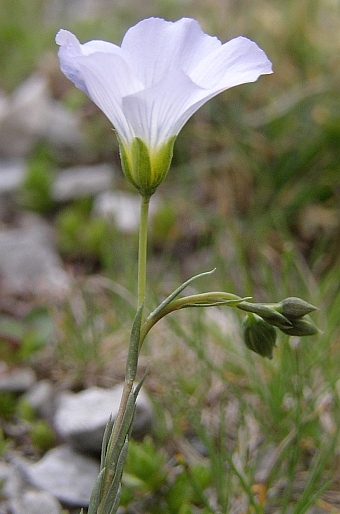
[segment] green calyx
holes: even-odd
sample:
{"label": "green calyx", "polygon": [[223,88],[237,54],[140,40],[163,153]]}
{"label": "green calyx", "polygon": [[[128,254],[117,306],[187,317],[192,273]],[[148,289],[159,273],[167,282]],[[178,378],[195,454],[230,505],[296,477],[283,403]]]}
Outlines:
{"label": "green calyx", "polygon": [[169,170],[173,154],[173,148],[176,136],[173,136],[157,150],[150,150],[144,142],[138,137],[134,138],[129,148],[119,139],[121,161],[124,174],[128,179],[136,188],[143,197],[149,197],[154,193],[156,189],[165,178]]}
{"label": "green calyx", "polygon": [[242,324],[243,334],[244,340],[247,347],[254,352],[264,357],[272,359],[273,355],[273,349],[276,343],[276,331],[274,327],[266,322],[259,316],[255,314],[248,314]]}

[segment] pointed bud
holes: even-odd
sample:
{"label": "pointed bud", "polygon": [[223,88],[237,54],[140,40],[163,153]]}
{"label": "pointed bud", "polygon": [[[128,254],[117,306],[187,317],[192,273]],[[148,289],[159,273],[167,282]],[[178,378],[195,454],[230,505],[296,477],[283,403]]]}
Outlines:
{"label": "pointed bud", "polygon": [[295,297],[290,297],[285,299],[279,304],[280,308],[280,311],[283,315],[291,320],[302,318],[304,316],[317,309],[316,307],[299,298]]}
{"label": "pointed bud", "polygon": [[275,328],[267,323],[260,317],[255,314],[248,314],[242,325],[244,340],[246,345],[249,349],[262,356],[272,359],[273,355],[273,348],[275,347],[276,337],[276,332]]}
{"label": "pointed bud", "polygon": [[292,321],[292,327],[284,328],[279,329],[286,334],[293,336],[308,336],[315,335],[320,332],[318,329],[310,319],[297,319]]}
{"label": "pointed bud", "polygon": [[258,303],[252,303],[244,301],[236,306],[242,310],[256,314],[264,318],[267,323],[274,326],[280,327],[291,327],[291,322],[284,315],[279,312],[271,305],[264,304]]}

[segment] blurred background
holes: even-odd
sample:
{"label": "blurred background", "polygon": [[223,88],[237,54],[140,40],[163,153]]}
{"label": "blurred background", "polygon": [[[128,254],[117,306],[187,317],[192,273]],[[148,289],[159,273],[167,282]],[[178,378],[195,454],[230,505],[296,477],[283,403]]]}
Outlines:
{"label": "blurred background", "polygon": [[[339,421],[338,373],[340,362],[340,257],[340,1],[334,0],[161,0],[0,0],[0,334],[3,366],[29,364],[39,376],[78,390],[93,384],[110,385],[122,379],[126,339],[134,309],[138,200],[121,173],[117,140],[109,122],[90,100],[60,73],[54,36],[61,27],[75,33],[81,42],[98,38],[119,44],[127,29],[145,17],[158,16],[173,20],[186,16],[198,19],[204,31],[224,42],[240,34],[255,40],[272,61],[274,73],[220,94],[197,112],[177,137],[171,171],[153,198],[150,223],[149,308],[191,275],[217,267],[214,275],[196,285],[199,290],[225,290],[260,301],[277,301],[287,296],[299,296],[320,308],[316,319],[323,332],[301,348],[301,400],[314,412],[322,391],[332,391],[331,417]],[[173,420],[172,433],[183,434],[190,426],[185,408],[188,396],[214,427],[211,412],[217,412],[223,388],[238,386],[258,397],[262,431],[270,426],[275,445],[288,434],[290,417],[278,377],[295,391],[296,351],[276,349],[277,363],[270,366],[235,349],[239,336],[232,319],[212,314],[209,319],[196,315],[152,337],[146,346],[142,369],[150,358],[152,369],[145,385]],[[316,453],[327,432],[322,419],[304,436]],[[163,446],[167,423],[162,419],[157,435]],[[17,405],[7,398],[3,412],[13,414]],[[189,366],[178,371],[179,354]],[[204,368],[204,381],[191,370]],[[174,333],[179,343],[169,348]],[[208,344],[207,354],[202,351],[203,340]],[[223,386],[216,386],[216,372]]]}

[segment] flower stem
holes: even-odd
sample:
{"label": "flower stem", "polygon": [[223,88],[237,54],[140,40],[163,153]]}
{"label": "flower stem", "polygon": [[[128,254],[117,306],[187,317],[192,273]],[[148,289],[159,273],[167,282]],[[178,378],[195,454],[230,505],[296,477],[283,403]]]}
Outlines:
{"label": "flower stem", "polygon": [[[115,421],[112,434],[108,444],[106,460],[106,466],[103,478],[103,487],[102,489],[104,501],[109,491],[114,475],[115,465],[111,461],[123,424],[125,415],[127,411],[129,398],[133,388],[137,366],[140,338],[131,337],[129,345],[127,361],[127,367],[123,390],[119,408]],[[146,286],[146,271],[147,249],[147,229],[149,202],[150,198],[143,196],[141,203],[139,236],[138,259],[138,303],[137,307],[140,311],[144,301]],[[99,505],[98,514],[102,512],[103,502]],[[143,312],[139,320],[141,323],[143,316]],[[128,432],[123,436],[128,437]]]}
{"label": "flower stem", "polygon": [[[149,197],[142,197],[140,216],[139,241],[138,256],[138,308],[139,310],[144,301],[146,285],[146,270],[147,248],[147,223],[148,219]],[[113,445],[117,437],[124,415],[129,395],[132,389],[135,376],[130,376],[127,370],[126,373],[124,387],[121,401],[114,428],[114,435],[111,441]],[[138,360],[138,349],[134,346],[140,342],[131,337],[128,351],[127,364]],[[135,362],[135,367],[137,366],[137,362]]]}
{"label": "flower stem", "polygon": [[137,308],[139,309],[144,301],[145,296],[146,284],[146,272],[147,250],[147,228],[149,205],[150,197],[143,196],[141,202],[140,218],[139,235],[138,263],[138,301]]}

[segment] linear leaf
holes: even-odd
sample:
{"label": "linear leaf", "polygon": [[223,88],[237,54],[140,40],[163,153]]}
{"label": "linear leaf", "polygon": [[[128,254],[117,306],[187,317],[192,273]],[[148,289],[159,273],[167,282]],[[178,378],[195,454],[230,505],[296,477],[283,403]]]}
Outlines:
{"label": "linear leaf", "polygon": [[103,504],[102,510],[102,514],[115,514],[116,510],[113,509],[116,507],[118,508],[119,497],[117,503],[117,497],[119,494],[120,484],[122,476],[123,470],[124,465],[126,460],[128,448],[128,438],[126,438],[121,452],[118,459],[116,467],[116,471],[110,486]]}
{"label": "linear leaf", "polygon": [[97,514],[97,513],[101,498],[101,493],[103,476],[105,471],[105,468],[103,468],[98,475],[92,491],[88,510],[88,514]]}
{"label": "linear leaf", "polygon": [[139,349],[140,335],[141,324],[143,316],[144,305],[143,303],[138,310],[134,319],[130,337],[128,357],[126,367],[126,380],[132,382],[133,382],[136,376],[138,360]]}
{"label": "linear leaf", "polygon": [[116,466],[120,455],[124,446],[126,437],[129,433],[132,423],[135,411],[135,400],[134,391],[132,390],[129,395],[127,403],[126,408],[122,422],[118,435],[110,455],[107,455],[107,460],[106,464],[110,470],[112,474],[116,473]]}
{"label": "linear leaf", "polygon": [[172,301],[191,283],[195,280],[204,276],[207,276],[212,274],[215,270],[214,268],[213,270],[206,272],[201,273],[192,277],[186,281],[181,285],[172,293],[150,314],[148,318],[150,318],[156,316]]}
{"label": "linear leaf", "polygon": [[110,416],[105,428],[102,444],[101,451],[101,456],[100,469],[104,469],[103,468],[105,464],[106,452],[107,452],[108,442],[112,433],[114,422],[112,415],[111,413]]}

